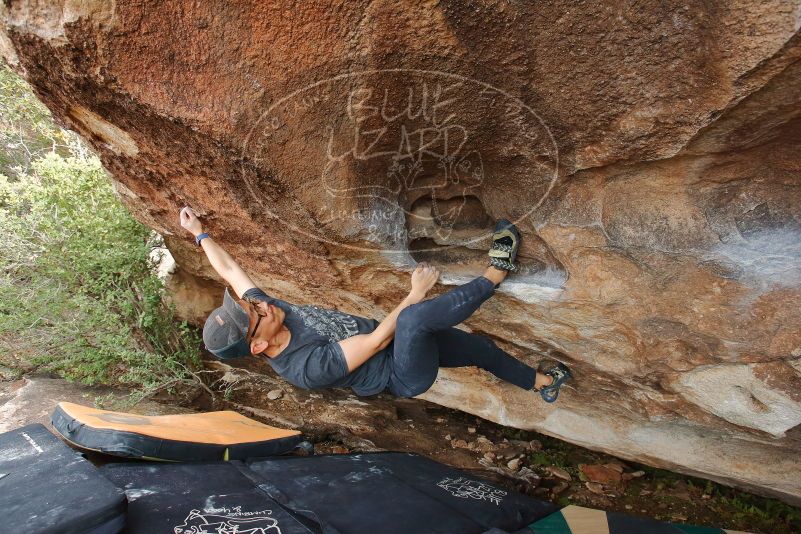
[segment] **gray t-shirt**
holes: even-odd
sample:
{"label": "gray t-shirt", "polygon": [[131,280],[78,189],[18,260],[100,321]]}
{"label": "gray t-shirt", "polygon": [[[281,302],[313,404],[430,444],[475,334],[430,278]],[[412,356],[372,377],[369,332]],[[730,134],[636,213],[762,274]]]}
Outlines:
{"label": "gray t-shirt", "polygon": [[282,309],[287,314],[284,323],[291,333],[290,344],[276,357],[267,359],[272,368],[281,376],[292,384],[305,389],[317,389],[337,387],[350,387],[356,394],[364,396],[377,394],[386,388],[390,373],[389,353],[393,349],[391,345],[373,356],[352,372],[348,373],[347,365],[339,341],[353,336],[372,332],[379,325],[377,321],[315,306],[297,306],[269,296],[258,288],[252,288],[243,293],[243,298],[265,301]]}

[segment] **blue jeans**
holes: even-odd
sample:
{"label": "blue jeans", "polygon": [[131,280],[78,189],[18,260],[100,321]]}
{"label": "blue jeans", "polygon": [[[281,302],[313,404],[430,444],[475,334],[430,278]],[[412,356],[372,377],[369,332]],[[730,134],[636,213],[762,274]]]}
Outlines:
{"label": "blue jeans", "polygon": [[533,389],[537,371],[499,348],[489,338],[452,328],[470,317],[494,292],[494,283],[482,276],[437,297],[408,307],[402,311],[398,317],[392,357],[392,369],[388,389],[392,394],[402,397],[412,397],[427,391],[434,382],[440,367],[455,367],[476,366],[489,372],[501,379],[527,390]]}

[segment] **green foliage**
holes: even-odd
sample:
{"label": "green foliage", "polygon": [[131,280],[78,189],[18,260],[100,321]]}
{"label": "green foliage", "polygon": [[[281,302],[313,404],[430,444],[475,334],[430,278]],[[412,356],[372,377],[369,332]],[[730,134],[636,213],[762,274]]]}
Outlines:
{"label": "green foliage", "polygon": [[10,176],[0,175],[0,234],[5,243],[0,248],[0,363],[16,367],[22,362],[46,368],[83,383],[126,384],[146,393],[192,379],[191,370],[199,365],[199,338],[195,331],[175,321],[173,310],[163,302],[163,284],[153,273],[151,253],[159,243],[159,237],[132,218],[116,197],[98,159],[75,139],[60,147],[53,139],[70,139],[68,133],[60,134],[32,93],[20,90],[20,81],[9,81],[10,73],[0,69],[0,102],[6,130],[14,120],[27,123],[17,141],[51,148],[38,154],[25,147],[6,147],[5,162],[25,159],[7,153],[19,150],[32,157],[25,166],[15,166]]}
{"label": "green foliage", "polygon": [[9,176],[28,171],[33,160],[51,151],[67,154],[70,149],[79,145],[77,136],[58,127],[54,124],[46,107],[35,98],[26,82],[12,72],[6,67],[0,64],[0,146],[4,148],[0,152],[0,173]]}
{"label": "green foliage", "polygon": [[746,522],[750,524],[759,526],[760,530],[767,532],[801,532],[801,510],[774,499],[769,499],[736,491],[716,484],[712,484],[707,488],[713,490],[706,493],[712,495],[721,517],[736,522]]}
{"label": "green foliage", "polygon": [[649,483],[648,489],[656,492],[649,497],[664,503],[681,503],[665,492],[684,481],[691,490],[709,496],[708,506],[714,510],[719,523],[723,526],[749,525],[749,529],[772,533],[801,532],[801,510],[777,500],[750,494],[706,480],[686,476],[672,472],[647,466],[640,465],[636,467],[646,472],[646,476],[639,479],[639,483]]}

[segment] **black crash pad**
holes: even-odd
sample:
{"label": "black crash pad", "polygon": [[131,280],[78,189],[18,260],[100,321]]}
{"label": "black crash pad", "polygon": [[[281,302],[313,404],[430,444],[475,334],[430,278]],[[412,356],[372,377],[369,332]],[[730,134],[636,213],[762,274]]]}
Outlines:
{"label": "black crash pad", "polygon": [[158,463],[133,463],[111,464],[101,468],[104,475],[119,487],[124,489],[129,502],[126,533],[135,534],[218,534],[222,533],[259,534],[292,534],[313,532],[274,501],[240,470],[242,464],[237,461],[169,464]]}
{"label": "black crash pad", "polygon": [[[243,462],[210,462],[187,464],[162,464],[132,463],[107,465],[101,469],[107,477],[126,492],[129,502],[127,531],[133,533],[173,532],[177,534],[229,532],[251,532],[258,534],[313,532],[348,534],[377,533],[385,534],[513,532],[557,510],[556,506],[503,489],[481,479],[413,454],[399,453],[373,453],[369,454],[302,457],[281,457]],[[249,518],[254,519],[248,525],[242,521]]]}
{"label": "black crash pad", "polygon": [[276,497],[291,503],[296,508],[314,510],[321,519],[344,533],[380,532],[384,534],[422,532],[437,532],[482,533],[494,528],[510,532],[517,530],[557,510],[557,506],[504,489],[484,480],[416,454],[387,452],[380,453],[281,458],[246,461],[246,466],[279,493]]}
{"label": "black crash pad", "polygon": [[6,532],[62,534],[81,533],[103,534],[119,532],[124,525],[126,506],[125,495],[98,472],[95,467],[52,434],[42,424],[33,424],[0,435],[0,531]]}

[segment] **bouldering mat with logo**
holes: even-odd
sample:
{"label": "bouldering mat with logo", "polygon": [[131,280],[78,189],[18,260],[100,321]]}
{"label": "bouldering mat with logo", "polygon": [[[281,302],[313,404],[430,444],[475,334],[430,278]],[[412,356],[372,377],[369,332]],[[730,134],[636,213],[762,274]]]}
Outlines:
{"label": "bouldering mat with logo", "polygon": [[125,521],[126,503],[124,494],[99,473],[95,467],[51,433],[42,424],[32,424],[0,435],[0,532],[63,534],[82,533],[105,534],[117,533],[122,529]]}
{"label": "bouldering mat with logo", "polygon": [[250,419],[236,412],[225,411],[191,414],[148,416],[102,410],[61,401],[56,408],[51,419],[54,428],[69,442],[81,448],[118,456],[173,461],[193,461],[230,460],[283,454],[290,451],[302,442],[301,432],[272,427]]}
{"label": "bouldering mat with logo", "polygon": [[483,533],[493,528],[512,532],[556,511],[557,506],[505,489],[485,480],[415,454],[386,452],[380,453],[265,459],[245,462],[249,469],[277,493],[276,500],[284,499],[294,507],[313,510],[320,519],[344,533],[379,532],[383,534],[421,532]]}
{"label": "bouldering mat with logo", "polygon": [[[281,457],[243,462],[168,464],[127,463],[106,465],[101,470],[112,482],[125,490],[129,500],[127,532],[134,533],[174,532],[178,534],[227,532],[252,532],[271,534],[300,532],[303,527],[312,532],[351,534],[375,533],[388,534],[448,533],[471,534],[514,532],[556,511],[558,507],[497,486],[487,481],[413,454],[399,453],[372,453],[368,454],[301,457]],[[266,518],[263,524],[248,531],[238,520],[245,517]]]}
{"label": "bouldering mat with logo", "polygon": [[320,531],[306,526],[259,489],[257,484],[240,471],[241,463],[233,462],[194,463],[134,463],[110,464],[101,468],[104,475],[124,491],[128,499],[128,518],[125,531],[130,534],[218,534],[222,533],[257,534],[293,534]]}

